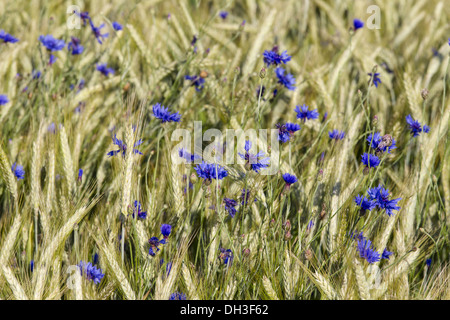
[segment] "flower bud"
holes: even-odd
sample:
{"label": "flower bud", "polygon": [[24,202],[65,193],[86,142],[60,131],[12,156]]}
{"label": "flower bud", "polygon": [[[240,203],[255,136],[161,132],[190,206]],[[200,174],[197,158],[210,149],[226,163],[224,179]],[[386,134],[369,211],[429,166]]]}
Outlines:
{"label": "flower bud", "polygon": [[305,258],[310,261],[313,257],[313,253],[311,249],[307,249],[305,252]]}
{"label": "flower bud", "polygon": [[261,79],[264,79],[266,75],[266,70],[267,69],[263,68],[260,70],[260,74],[259,75]]}
{"label": "flower bud", "polygon": [[292,237],[291,233],[289,232],[291,231],[286,231],[285,235],[284,236],[284,240],[287,241],[291,239]]}
{"label": "flower bud", "polygon": [[250,249],[246,248],[245,247],[242,251],[242,255],[245,257],[249,257],[250,255]]}
{"label": "flower bud", "polygon": [[207,71],[202,70],[200,73],[200,77],[202,78],[206,78],[208,75]]}
{"label": "flower bud", "polygon": [[282,228],[287,231],[290,231],[291,229],[291,225],[290,220],[285,220],[287,221],[283,223]]}
{"label": "flower bud", "polygon": [[363,171],[364,176],[365,175],[368,175],[370,171],[370,168],[369,167],[365,167]]}
{"label": "flower bud", "polygon": [[252,167],[250,163],[248,162],[246,162],[244,168],[245,166],[246,171],[251,171]]}
{"label": "flower bud", "polygon": [[194,184],[198,181],[198,178],[196,174],[192,173],[190,177],[190,181],[193,185]]}
{"label": "flower bud", "polygon": [[429,93],[428,89],[424,88],[423,90],[422,88],[421,95],[424,101],[425,100],[428,98]]}

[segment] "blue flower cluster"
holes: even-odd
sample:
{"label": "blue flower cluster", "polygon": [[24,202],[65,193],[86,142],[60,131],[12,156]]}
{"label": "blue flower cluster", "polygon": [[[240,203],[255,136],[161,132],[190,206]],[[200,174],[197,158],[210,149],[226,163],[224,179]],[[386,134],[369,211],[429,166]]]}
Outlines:
{"label": "blue flower cluster", "polygon": [[[413,119],[411,115],[407,115],[409,116],[406,116],[406,121],[409,126],[410,132],[413,138],[419,136],[422,131],[421,123],[418,121]],[[426,125],[424,125],[423,128],[423,132],[427,133],[430,131],[430,127]]]}
{"label": "blue flower cluster", "polygon": [[250,165],[251,170],[252,170],[258,173],[259,171],[260,170],[269,166],[269,162],[270,158],[269,157],[265,157],[265,152],[261,151],[256,154],[252,154],[248,152],[250,151],[252,145],[251,141],[247,140],[246,139],[244,148],[245,150],[245,154],[239,153],[238,154],[242,159],[246,160],[246,164]]}
{"label": "blue flower cluster", "polygon": [[217,164],[210,164],[203,161],[202,162],[202,163],[197,165],[194,169],[197,173],[198,177],[203,178],[206,183],[210,183],[212,179],[216,179],[221,180],[228,175],[228,173],[226,169]]}
{"label": "blue flower cluster", "polygon": [[179,122],[181,118],[181,116],[178,112],[174,113],[170,113],[167,108],[163,106],[159,103],[153,105],[153,114],[155,118],[162,120],[162,123],[169,122]]}
{"label": "blue flower cluster", "polygon": [[318,118],[319,116],[317,109],[311,110],[309,110],[309,107],[304,104],[305,105],[299,106],[297,105],[294,111],[297,112],[297,119],[301,119],[304,123],[307,120],[313,120]]}
{"label": "blue flower cluster", "polygon": [[97,267],[93,265],[92,264],[91,262],[87,263],[81,260],[78,266],[80,269],[81,275],[85,277],[87,280],[92,281],[96,284],[99,284],[104,276],[101,269],[97,269]]}
{"label": "blue flower cluster", "polygon": [[160,251],[159,246],[161,244],[166,244],[169,236],[171,232],[172,226],[168,224],[163,224],[160,229],[163,236],[163,239],[159,240],[157,237],[153,237],[149,239],[150,248],[149,249],[149,255],[154,256],[155,256],[158,251]]}
{"label": "blue flower cluster", "polygon": [[360,257],[366,260],[370,265],[381,260],[381,259],[385,259],[389,260],[389,258],[393,253],[388,251],[387,248],[384,249],[382,254],[379,253],[374,246],[371,240],[367,239],[362,232],[358,234],[352,234],[350,238],[357,241],[357,251]]}
{"label": "blue flower cluster", "polygon": [[381,210],[385,210],[385,211],[388,216],[392,216],[394,210],[397,211],[401,209],[397,204],[402,198],[392,199],[388,199],[390,198],[390,194],[388,189],[383,188],[381,184],[377,187],[373,188],[367,190],[368,197],[367,198],[360,195],[357,195],[354,200],[356,204],[360,207],[362,211],[368,210],[370,211],[376,207]]}

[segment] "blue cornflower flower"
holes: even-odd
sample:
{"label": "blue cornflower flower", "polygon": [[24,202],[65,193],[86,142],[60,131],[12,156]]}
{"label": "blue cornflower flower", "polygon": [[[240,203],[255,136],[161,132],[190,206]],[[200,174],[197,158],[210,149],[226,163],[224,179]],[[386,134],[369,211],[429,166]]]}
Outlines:
{"label": "blue cornflower flower", "polygon": [[80,45],[80,39],[79,39],[75,37],[71,37],[71,41],[68,43],[68,47],[69,53],[70,51],[72,55],[78,55],[82,53],[84,49],[84,47]]}
{"label": "blue cornflower flower", "polygon": [[158,251],[160,251],[159,246],[161,244],[166,244],[166,240],[164,239],[159,240],[157,237],[151,237],[153,238],[149,239],[150,248],[149,249],[149,253],[151,256],[155,256]]}
{"label": "blue cornflower flower", "polygon": [[[379,77],[380,73],[368,73],[368,75],[372,77],[373,75],[373,84],[376,86],[374,87],[378,87],[378,84],[381,83],[381,79]],[[369,81],[370,83],[370,80]]]}
{"label": "blue cornflower flower", "polygon": [[389,190],[384,188],[380,185],[379,186],[368,190],[367,192],[368,192],[370,200],[376,201],[375,202],[376,206],[377,206],[381,209],[385,209],[386,213],[390,216],[394,214],[393,211],[394,210],[398,211],[402,207],[397,206],[398,201],[399,201],[403,198],[400,198],[389,200]]}
{"label": "blue cornflower flower", "polygon": [[111,68],[107,68],[107,63],[102,63],[100,64],[96,64],[96,70],[100,71],[103,75],[108,76],[110,73],[113,74],[115,73],[115,70]]}
{"label": "blue cornflower flower", "polygon": [[319,114],[316,109],[310,111],[308,105],[307,107],[304,103],[302,106],[298,106],[298,104],[294,110],[296,113],[297,111],[297,119],[301,119],[304,123],[307,119],[310,120],[317,119],[319,116]]}
{"label": "blue cornflower flower", "polygon": [[278,83],[282,84],[284,86],[288,89],[291,90],[295,90],[295,81],[296,81],[292,74],[286,74],[285,76],[285,71],[283,68],[279,67],[278,66],[275,70],[276,75],[278,79]]}
{"label": "blue cornflower flower", "polygon": [[[251,193],[250,189],[243,189],[240,197],[242,206],[246,206],[248,203]],[[254,198],[254,202],[258,201],[256,200],[258,199]]]}
{"label": "blue cornflower flower", "polygon": [[178,112],[171,114],[168,110],[168,108],[166,108],[159,103],[158,103],[154,105],[153,106],[153,115],[157,118],[163,121],[162,122],[162,123],[169,122],[179,122],[181,118],[181,116]]}
{"label": "blue cornflower flower", "polygon": [[162,224],[160,230],[161,228],[161,234],[163,235],[164,239],[167,239],[169,236],[171,232],[172,228],[173,227],[169,224]]}
{"label": "blue cornflower flower", "polygon": [[194,169],[199,177],[204,179],[206,184],[210,183],[212,179],[216,179],[216,178],[220,180],[227,176],[228,174],[227,170],[219,165],[215,164],[209,164],[203,161],[202,162],[202,163],[197,165]]}
{"label": "blue cornflower flower", "polygon": [[385,248],[381,256],[381,259],[385,259],[389,260],[390,259],[389,257],[394,253],[389,251],[388,252],[387,248]]}
{"label": "blue cornflower flower", "polygon": [[221,11],[219,14],[219,15],[222,19],[226,19],[228,15],[228,12],[226,11]]}
{"label": "blue cornflower flower", "polygon": [[176,292],[170,295],[169,300],[186,300],[186,295],[184,293],[180,293]]}
{"label": "blue cornflower flower", "polygon": [[361,212],[366,212],[364,211],[368,210],[370,211],[376,207],[376,205],[375,201],[367,199],[367,198],[360,195],[358,195],[354,198],[354,202],[361,208]]}
{"label": "blue cornflower flower", "polygon": [[15,43],[19,41],[20,40],[14,37],[10,34],[6,33],[4,30],[0,30],[0,40],[3,40],[4,43]]}
{"label": "blue cornflower flower", "polygon": [[123,29],[123,26],[117,22],[113,22],[112,25],[114,29],[114,30],[119,31]]}
{"label": "blue cornflower flower", "polygon": [[15,176],[16,176],[17,180],[24,179],[25,171],[22,165],[17,165],[19,164],[14,163],[11,169]]}
{"label": "blue cornflower flower", "polygon": [[335,129],[331,131],[329,131],[329,135],[330,139],[333,139],[337,141],[340,140],[344,139],[345,135],[345,132],[343,131],[339,132],[339,130]]}
{"label": "blue cornflower flower", "polygon": [[[426,264],[428,267],[429,268],[431,266],[432,260],[433,259],[430,258],[426,259]],[[450,37],[449,39],[449,46],[450,44]]]}
{"label": "blue cornflower flower", "polygon": [[297,177],[294,175],[288,174],[290,173],[287,173],[283,174],[283,178],[286,183],[286,185],[291,186],[289,185],[293,184],[297,182]]}
{"label": "blue cornflower flower", "polygon": [[30,263],[30,269],[32,273],[34,270],[34,263],[35,265],[34,260],[31,260]]}
{"label": "blue cornflower flower", "polygon": [[237,201],[234,200],[229,198],[224,198],[223,201],[225,205],[225,209],[233,219],[237,211],[235,207],[237,206]]}
{"label": "blue cornflower flower", "polygon": [[252,170],[258,173],[260,169],[268,167],[270,158],[266,157],[264,158],[265,154],[262,150],[256,154],[252,154],[248,152],[250,151],[252,145],[251,141],[247,140],[246,139],[244,148],[246,152],[244,153],[246,154],[238,153],[238,154],[242,159],[246,160],[246,166],[250,165],[251,170]]}
{"label": "blue cornflower flower", "polygon": [[8,97],[6,96],[8,95],[5,95],[1,94],[0,97],[0,105],[4,105],[8,103],[9,101]]}
{"label": "blue cornflower flower", "polygon": [[358,29],[362,28],[364,26],[364,22],[358,19],[354,19],[353,22],[353,24],[355,31]]}
{"label": "blue cornflower flower", "polygon": [[372,264],[380,260],[380,255],[373,246],[371,241],[367,239],[362,239],[364,240],[357,240],[357,250],[359,254],[360,257],[366,259],[368,263]]}
{"label": "blue cornflower flower", "polygon": [[95,27],[95,26],[90,18],[89,21],[92,30],[97,40],[101,45],[102,43],[103,38],[107,38],[109,34],[110,33],[101,34],[101,31],[100,31],[105,25],[106,24],[102,24],[98,27]]}
{"label": "blue cornflower flower", "polygon": [[97,269],[97,267],[93,266],[91,262],[87,263],[81,260],[78,266],[80,268],[81,274],[85,276],[87,280],[91,280],[96,284],[100,283],[101,280],[104,276],[103,272],[102,274],[102,269]]}
{"label": "blue cornflower flower", "polygon": [[57,58],[58,57],[55,57],[52,53],[49,58],[49,63],[48,63],[50,66],[54,64],[56,62]]}
{"label": "blue cornflower flower", "polygon": [[419,136],[420,132],[422,132],[421,124],[416,120],[413,119],[411,115],[407,115],[409,116],[406,116],[406,121],[410,128],[412,136],[415,137]]}
{"label": "blue cornflower flower", "polygon": [[180,157],[185,159],[188,162],[193,162],[198,159],[201,159],[202,157],[196,154],[191,154],[183,148],[180,148],[179,151],[179,155]]}
{"label": "blue cornflower flower", "polygon": [[290,137],[293,136],[295,132],[300,130],[301,128],[298,124],[292,123],[288,123],[284,124],[277,124],[276,127],[277,127],[279,131],[279,135],[278,139],[281,143],[285,143],[288,141],[290,141]]}
{"label": "blue cornflower flower", "polygon": [[37,70],[38,71],[34,70],[32,72],[32,79],[35,80],[40,78],[41,76],[41,71]]}
{"label": "blue cornflower flower", "polygon": [[268,67],[272,65],[278,65],[282,63],[286,64],[287,62],[291,60],[291,56],[288,55],[286,50],[280,54],[279,54],[277,45],[276,47],[275,45],[271,51],[265,50],[263,54],[263,59],[266,64],[267,68]]}
{"label": "blue cornflower flower", "polygon": [[233,261],[233,254],[231,249],[227,249],[222,248],[218,249],[220,250],[219,258],[222,260],[225,265],[231,265]]}
{"label": "blue cornflower flower", "polygon": [[99,262],[99,257],[98,253],[94,253],[93,258],[93,265],[97,265]]}
{"label": "blue cornflower flower", "polygon": [[61,50],[65,47],[65,43],[64,40],[60,39],[62,40],[55,39],[52,35],[48,35],[44,36],[42,35],[37,39],[50,51],[57,51]]}
{"label": "blue cornflower flower", "polygon": [[396,142],[393,138],[390,146],[385,146],[382,142],[382,138],[381,133],[377,132],[372,135],[370,133],[366,140],[367,141],[368,141],[371,148],[378,151],[379,150],[383,152],[387,152],[386,151],[390,154],[391,150],[396,148]]}
{"label": "blue cornflower flower", "polygon": [[77,179],[80,184],[82,182],[83,170],[83,169],[79,169],[78,173],[78,177]]}
{"label": "blue cornflower flower", "polygon": [[368,167],[368,168],[372,168],[377,167],[380,163],[380,159],[376,156],[371,154],[365,153],[362,156],[362,163]]}
{"label": "blue cornflower flower", "polygon": [[92,22],[91,21],[91,19],[89,15],[89,12],[82,12],[78,14],[82,20],[84,25],[86,25],[86,21]]}
{"label": "blue cornflower flower", "polygon": [[[112,137],[113,143],[113,144],[118,146],[119,148],[119,150],[114,150],[107,153],[108,156],[114,156],[122,152],[122,154],[125,158],[125,154],[127,150],[127,145],[121,140],[116,138],[116,135],[114,135],[113,139]],[[134,144],[133,153],[142,155],[142,154],[139,150],[135,149],[135,148],[141,144],[142,144],[142,139],[140,139]]]}
{"label": "blue cornflower flower", "polygon": [[313,220],[310,220],[307,226],[307,232],[310,232],[314,225],[314,224]]}
{"label": "blue cornflower flower", "polygon": [[429,133],[430,129],[431,128],[427,125],[424,125],[423,128],[423,132],[425,133]]}
{"label": "blue cornflower flower", "polygon": [[134,207],[132,215],[133,218],[135,218],[135,214],[137,211],[137,218],[140,219],[146,219],[147,215],[147,212],[145,212],[141,211],[141,203],[139,201],[135,200],[134,203]]}
{"label": "blue cornflower flower", "polygon": [[195,86],[195,90],[199,92],[200,91],[204,88],[205,79],[199,76],[195,75],[194,76],[186,75],[185,78],[186,80],[190,80],[191,82],[191,86]]}
{"label": "blue cornflower flower", "polygon": [[352,232],[350,235],[350,238],[353,240],[357,240],[361,241],[367,238],[364,237],[366,236],[364,236],[362,231],[359,233]]}

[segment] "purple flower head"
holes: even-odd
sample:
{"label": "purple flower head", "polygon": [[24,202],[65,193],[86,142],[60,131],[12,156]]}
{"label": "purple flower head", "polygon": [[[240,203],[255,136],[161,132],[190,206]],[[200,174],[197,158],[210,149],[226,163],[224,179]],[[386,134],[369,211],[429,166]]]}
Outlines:
{"label": "purple flower head", "polygon": [[[120,153],[122,153],[122,156],[125,157],[125,154],[127,150],[127,145],[121,140],[116,138],[116,135],[114,135],[113,139],[112,137],[113,143],[113,144],[118,146],[119,148],[118,150],[114,150],[107,153],[108,156],[114,156]],[[140,139],[134,144],[133,153],[142,155],[142,154],[136,147],[142,144],[142,139]]]}
{"label": "purple flower head", "polygon": [[420,132],[422,132],[421,124],[418,121],[413,119],[411,115],[407,115],[409,116],[406,116],[406,121],[410,128],[412,137],[416,137],[419,136]]}
{"label": "purple flower head", "polygon": [[389,251],[388,252],[387,248],[385,248],[381,256],[381,259],[385,259],[389,260],[390,259],[389,257],[394,253]]}
{"label": "purple flower head", "polygon": [[202,162],[202,163],[197,165],[194,169],[197,173],[198,176],[208,182],[211,182],[212,179],[217,179],[221,180],[222,179],[228,175],[228,173],[226,169],[217,164],[210,164],[203,161]]}
{"label": "purple flower head", "polygon": [[56,62],[57,58],[58,57],[55,57],[52,53],[49,58],[49,63],[48,63],[50,66],[54,64]]}
{"label": "purple flower head", "polygon": [[149,251],[149,255],[154,256],[155,256],[158,251],[160,251],[159,246],[161,244],[166,244],[165,238],[160,240],[156,237],[151,237],[153,238],[150,238],[148,242],[149,242],[150,246]]}
{"label": "purple flower head", "polygon": [[297,119],[301,119],[304,123],[307,119],[310,120],[317,119],[319,116],[319,114],[316,109],[310,111],[308,106],[304,105],[300,106],[297,105],[294,111],[297,112]]}
{"label": "purple flower head", "polygon": [[104,76],[108,76],[110,74],[114,74],[115,72],[115,70],[107,67],[107,63],[103,63],[99,64],[96,64],[96,70],[100,71]]}
{"label": "purple flower head", "polygon": [[89,15],[89,12],[82,12],[78,14],[82,20],[84,24],[85,26],[87,21],[91,22],[91,19]]}
{"label": "purple flower head", "polygon": [[355,30],[362,28],[364,25],[363,21],[362,21],[358,19],[354,19],[353,21],[353,25]]}
{"label": "purple flower head", "polygon": [[80,269],[81,275],[86,277],[85,278],[90,281],[92,280],[95,284],[99,284],[104,276],[101,269],[97,269],[97,267],[93,266],[91,262],[87,263],[81,260],[78,266]]}
{"label": "purple flower head", "polygon": [[431,128],[427,125],[424,125],[423,128],[423,132],[425,133],[429,133],[430,129]]}
{"label": "purple flower head", "polygon": [[38,71],[34,70],[32,72],[32,79],[35,80],[40,78],[41,76],[41,71],[37,70]]}
{"label": "purple flower head", "polygon": [[286,64],[287,62],[291,60],[291,56],[288,55],[286,50],[280,54],[279,54],[277,45],[271,51],[265,50],[263,54],[263,59],[266,64],[267,68],[268,67],[272,65],[279,65],[282,63]]}
{"label": "purple flower head", "polygon": [[78,173],[78,177],[77,179],[80,184],[82,182],[83,170],[83,169],[79,169]]}
{"label": "purple flower head", "polygon": [[[243,189],[240,197],[242,206],[246,206],[248,203],[251,193],[252,192],[248,189]],[[257,199],[256,198],[252,201],[256,202]]]}
{"label": "purple flower head", "polygon": [[140,219],[146,219],[147,215],[147,212],[141,211],[141,203],[139,201],[135,200],[134,202],[134,206],[133,210],[132,217],[135,218],[135,213],[137,213],[137,218]]}
{"label": "purple flower head", "polygon": [[65,43],[64,40],[60,39],[62,40],[55,39],[52,35],[48,35],[44,36],[42,34],[39,38],[39,41],[50,51],[57,51],[61,50],[65,47]]}
{"label": "purple flower head", "polygon": [[84,49],[84,47],[80,45],[80,39],[79,39],[75,37],[71,37],[71,41],[68,43],[68,47],[69,53],[70,51],[72,55],[78,55],[82,53]]}
{"label": "purple flower head", "polygon": [[371,78],[373,75],[373,85],[374,83],[375,87],[378,87],[378,84],[381,83],[381,79],[379,77],[380,73],[376,73],[372,74],[373,73],[368,73],[368,74]]}
{"label": "purple flower head", "polygon": [[380,159],[376,156],[371,154],[365,153],[362,156],[362,163],[368,167],[371,168],[377,167],[380,163]]}
{"label": "purple flower head", "polygon": [[369,199],[374,201],[375,205],[379,207],[382,211],[384,209],[388,215],[388,216],[392,216],[394,214],[393,211],[394,210],[398,211],[402,207],[397,206],[398,201],[399,201],[403,198],[400,198],[389,200],[390,194],[389,195],[389,190],[384,188],[380,185],[378,187],[372,188],[367,191],[369,196]]}
{"label": "purple flower head", "polygon": [[385,146],[382,144],[382,138],[381,133],[377,132],[372,135],[373,134],[369,134],[368,138],[365,140],[369,142],[369,145],[372,149],[377,150],[382,150],[380,151],[385,152],[387,151],[390,155],[390,151],[396,148],[396,143],[395,139],[392,139],[392,142],[390,146]]}
{"label": "purple flower head", "polygon": [[228,12],[226,11],[221,11],[219,14],[219,15],[222,19],[226,19],[228,15]]}
{"label": "purple flower head", "polygon": [[0,30],[0,40],[2,40],[4,44],[5,43],[15,43],[19,41],[20,40],[14,37],[10,34],[6,33],[4,30]]}
{"label": "purple flower head", "polygon": [[95,27],[95,26],[90,18],[89,21],[92,30],[96,38],[100,45],[101,44],[103,39],[108,37],[109,33],[101,34],[101,30],[105,25],[106,24],[102,24],[98,27]]}
{"label": "purple flower head", "polygon": [[4,105],[8,103],[9,101],[9,100],[7,96],[8,95],[1,94],[0,97],[0,105]]}
{"label": "purple flower head", "polygon": [[225,209],[233,219],[237,211],[235,207],[237,206],[237,201],[234,200],[229,198],[224,198],[223,201],[225,205]]}
{"label": "purple flower head", "polygon": [[113,22],[112,25],[114,29],[114,30],[119,31],[123,29],[123,26],[117,22]]}
{"label": "purple flower head", "polygon": [[249,164],[252,170],[258,173],[262,168],[265,168],[269,166],[269,162],[270,158],[269,157],[265,157],[264,158],[265,154],[262,150],[256,154],[252,154],[248,152],[250,151],[252,145],[251,141],[247,140],[246,139],[244,148],[245,150],[245,154],[239,153],[238,154],[242,159],[246,160],[246,164]]}
{"label": "purple flower head", "polygon": [[187,300],[186,295],[184,293],[180,293],[176,292],[170,295],[169,300]]}
{"label": "purple flower head", "polygon": [[202,157],[196,154],[191,154],[183,148],[180,148],[179,151],[179,155],[180,157],[185,159],[188,163],[193,162],[198,159],[201,159]]}
{"label": "purple flower head", "polygon": [[345,135],[345,132],[343,131],[339,132],[339,130],[335,129],[331,131],[329,131],[329,135],[330,139],[333,139],[337,141],[340,140],[344,139]]}
{"label": "purple flower head", "polygon": [[277,127],[279,131],[279,135],[278,139],[281,143],[285,143],[289,141],[290,141],[291,136],[293,136],[295,132],[300,130],[301,128],[298,124],[292,123],[287,123],[282,125],[277,123],[276,127]]}
{"label": "purple flower head", "polygon": [[295,90],[295,83],[296,81],[292,74],[286,74],[285,76],[285,71],[283,68],[279,67],[278,66],[275,70],[276,75],[278,79],[278,83],[282,84],[284,86],[289,90]]}
{"label": "purple flower head", "polygon": [[224,264],[227,265],[231,265],[233,261],[233,254],[231,249],[227,249],[221,248],[218,250],[220,250],[219,259],[221,259]]}
{"label": "purple flower head", "polygon": [[[433,259],[429,258],[427,259],[426,260],[426,264],[428,268],[431,266],[432,260]],[[450,37],[449,39],[449,46],[450,44]]]}
{"label": "purple flower head", "polygon": [[314,225],[314,224],[313,220],[310,220],[307,226],[307,231],[310,232]]}
{"label": "purple flower head", "polygon": [[191,82],[191,86],[195,86],[195,90],[199,92],[200,91],[204,88],[205,79],[199,76],[195,75],[194,76],[186,75],[185,78],[186,80],[190,80]]}
{"label": "purple flower head", "polygon": [[290,186],[292,184],[296,183],[297,181],[297,177],[294,175],[288,174],[290,173],[284,173],[286,174],[282,174],[284,175],[282,176],[286,184]]}
{"label": "purple flower head", "polygon": [[367,199],[367,198],[360,195],[358,195],[354,198],[354,202],[361,208],[361,211],[369,210],[370,211],[376,207],[376,203],[372,200]]}
{"label": "purple flower head", "polygon": [[24,170],[22,165],[17,165],[19,164],[14,163],[11,169],[15,176],[16,176],[17,180],[24,179],[25,174],[25,170]]}
{"label": "purple flower head", "polygon": [[153,115],[158,119],[162,120],[162,123],[169,122],[179,122],[181,118],[181,116],[178,112],[171,114],[166,107],[162,106],[160,103],[156,103],[158,104],[153,105]]}
{"label": "purple flower head", "polygon": [[362,239],[364,240],[357,240],[357,250],[359,254],[360,257],[366,259],[369,264],[375,263],[376,262],[380,260],[380,255],[376,250],[373,245],[371,241],[367,239]]}
{"label": "purple flower head", "polygon": [[173,227],[169,224],[162,224],[161,227],[161,234],[163,235],[164,239],[167,239],[169,236],[171,232],[172,228]]}

